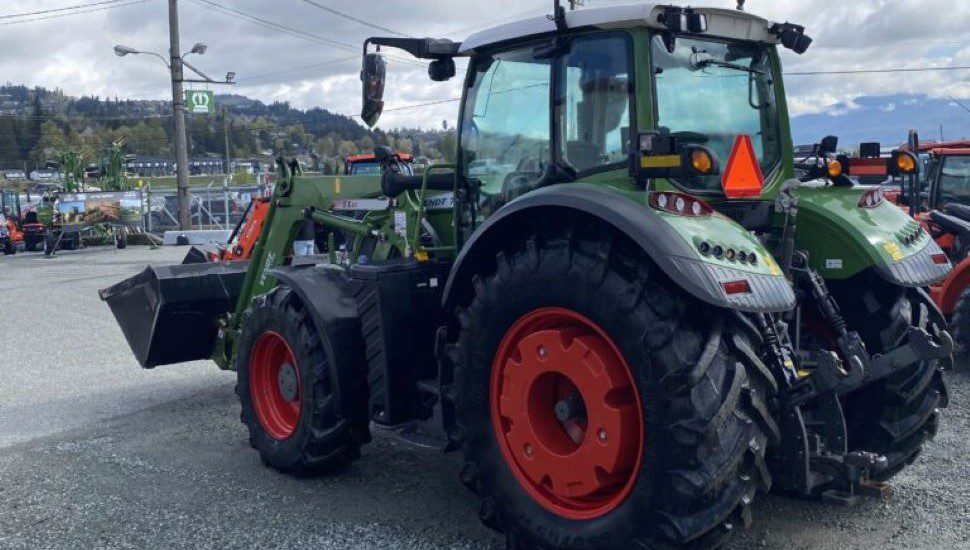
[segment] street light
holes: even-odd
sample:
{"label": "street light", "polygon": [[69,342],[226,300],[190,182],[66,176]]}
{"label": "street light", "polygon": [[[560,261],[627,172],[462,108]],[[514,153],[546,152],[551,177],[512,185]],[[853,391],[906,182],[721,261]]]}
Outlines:
{"label": "street light", "polygon": [[126,46],[120,45],[115,45],[114,50],[115,54],[120,57],[123,57],[129,54],[136,54],[140,53],[140,52],[132,48]]}
{"label": "street light", "polygon": [[[228,72],[224,82],[216,81],[186,61],[185,57],[191,54],[203,55],[207,50],[207,44],[197,43],[183,55],[178,54],[177,29],[172,36],[172,50],[171,63],[159,53],[142,51],[123,45],[117,45],[113,48],[116,55],[122,57],[131,54],[149,54],[160,58],[170,71],[173,93],[173,107],[176,147],[176,169],[179,193],[179,221],[180,229],[185,230],[191,229],[190,205],[191,199],[188,178],[188,162],[187,139],[185,123],[185,110],[183,82],[234,85],[235,72]],[[188,68],[202,79],[184,79],[184,67]],[[175,2],[170,0],[170,27],[177,28],[177,23],[171,24],[177,15],[173,14]]]}

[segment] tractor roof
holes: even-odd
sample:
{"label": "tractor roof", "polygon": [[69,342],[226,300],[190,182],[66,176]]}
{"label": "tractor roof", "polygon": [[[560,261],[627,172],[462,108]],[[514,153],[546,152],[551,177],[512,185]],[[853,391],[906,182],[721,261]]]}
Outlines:
{"label": "tractor roof", "polygon": [[[568,28],[594,28],[613,29],[639,27],[666,28],[658,18],[670,4],[646,3],[638,5],[611,6],[570,11],[565,14]],[[708,29],[703,35],[778,44],[778,37],[769,30],[773,23],[744,11],[718,8],[693,8],[695,12],[706,14],[708,19]],[[544,15],[495,27],[472,34],[460,46],[459,55],[469,55],[476,51],[500,43],[556,32],[556,22]]]}
{"label": "tractor roof", "polygon": [[962,148],[934,148],[929,151],[938,156],[965,156],[970,155],[970,147],[966,147]]}

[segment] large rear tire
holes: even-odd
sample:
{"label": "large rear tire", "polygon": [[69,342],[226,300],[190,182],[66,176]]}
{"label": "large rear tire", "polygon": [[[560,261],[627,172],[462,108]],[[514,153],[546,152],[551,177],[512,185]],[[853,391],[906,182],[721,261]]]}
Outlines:
{"label": "large rear tire", "polygon": [[[850,450],[863,450],[885,455],[888,460],[888,467],[874,477],[880,480],[888,480],[916,459],[922,450],[924,444],[935,436],[939,422],[939,409],[947,406],[947,395],[940,360],[923,360],[915,363],[892,376],[859,389],[843,398]],[[850,328],[858,331],[871,355],[894,348],[909,326],[919,326],[932,334],[947,327],[938,327],[926,313],[918,301],[910,300],[919,291],[906,289],[873,279],[866,279],[865,284],[853,284],[840,288],[837,295],[844,316]]]}
{"label": "large rear tire", "polygon": [[305,306],[287,286],[281,286],[268,294],[257,298],[247,312],[236,358],[237,381],[236,392],[242,404],[241,420],[249,430],[251,445],[258,450],[264,463],[280,471],[295,474],[307,474],[333,471],[348,465],[360,456],[360,446],[367,438],[354,422],[340,416],[335,406],[334,387],[328,341],[318,333]]}
{"label": "large rear tire", "polygon": [[[697,547],[718,547],[732,530],[748,524],[752,499],[771,486],[764,458],[770,435],[777,436],[777,428],[764,407],[771,382],[736,347],[750,347],[748,334],[729,312],[713,309],[685,295],[632,244],[596,225],[527,240],[518,248],[499,253],[493,270],[474,277],[474,298],[457,312],[461,331],[446,351],[456,366],[451,400],[457,415],[451,438],[460,442],[466,463],[461,479],[481,497],[481,520],[506,534],[511,548],[640,548],[658,542]],[[587,417],[585,424],[556,415],[577,390]],[[595,418],[612,411],[619,418],[607,432]],[[598,385],[572,373],[591,368],[603,378]],[[611,460],[582,460],[604,451]],[[527,369],[539,366],[547,371],[538,376]],[[515,422],[528,424],[530,430],[518,431]],[[533,389],[517,392],[519,382]]]}

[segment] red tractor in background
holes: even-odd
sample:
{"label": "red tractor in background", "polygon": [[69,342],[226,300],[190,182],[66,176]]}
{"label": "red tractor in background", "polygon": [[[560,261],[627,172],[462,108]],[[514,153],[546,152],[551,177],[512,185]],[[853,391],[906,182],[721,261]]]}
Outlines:
{"label": "red tractor in background", "polygon": [[[374,154],[363,154],[348,157],[345,162],[344,171],[344,175],[381,175],[382,171],[382,166]],[[410,172],[406,175],[413,175],[413,170],[412,165],[414,158],[412,154],[398,152],[394,154],[397,161],[405,171]]]}
{"label": "red tractor in background", "polygon": [[[970,351],[970,261],[970,141],[961,141],[919,144],[903,148],[916,150],[922,165],[918,189],[907,189],[905,180],[898,189],[887,190],[886,198],[907,210],[934,239],[955,265],[947,279],[930,287],[929,291],[932,298],[950,322],[953,336],[958,348],[964,352]],[[912,200],[917,192],[920,199]]]}

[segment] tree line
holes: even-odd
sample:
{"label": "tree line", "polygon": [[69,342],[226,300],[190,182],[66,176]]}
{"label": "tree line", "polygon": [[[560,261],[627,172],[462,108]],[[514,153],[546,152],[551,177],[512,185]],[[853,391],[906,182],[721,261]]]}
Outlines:
{"label": "tree line", "polygon": [[[173,158],[173,122],[170,105],[163,101],[140,101],[91,97],[72,98],[59,91],[8,85],[0,88],[1,109],[0,120],[0,164],[38,169],[56,160],[65,149],[80,151],[90,162],[97,162],[105,148],[122,139],[126,154]],[[373,150],[376,145],[388,145],[395,149],[436,160],[454,158],[456,142],[454,132],[419,129],[368,130],[349,117],[332,113],[320,108],[301,110],[282,102],[267,104],[240,96],[217,96],[216,104],[228,106],[228,118],[219,107],[214,115],[189,115],[187,126],[190,155],[223,157],[225,153],[227,133],[230,153],[234,158],[258,158],[279,155],[314,155],[323,162]]]}

